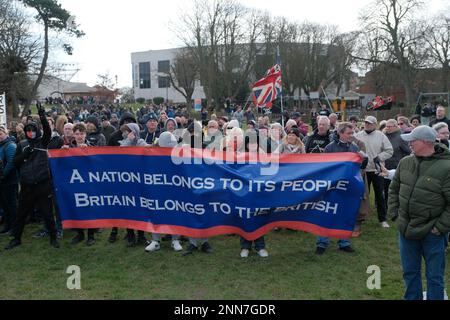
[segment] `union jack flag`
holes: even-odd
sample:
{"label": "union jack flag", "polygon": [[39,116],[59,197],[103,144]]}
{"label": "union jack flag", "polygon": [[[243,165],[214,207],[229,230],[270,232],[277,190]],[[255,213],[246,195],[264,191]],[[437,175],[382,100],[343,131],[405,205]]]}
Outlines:
{"label": "union jack flag", "polygon": [[258,107],[264,107],[268,109],[272,107],[272,102],[282,95],[282,82],[281,78],[282,74],[280,65],[277,64],[268,70],[265,77],[254,83],[252,91],[253,91],[253,98],[254,104]]}

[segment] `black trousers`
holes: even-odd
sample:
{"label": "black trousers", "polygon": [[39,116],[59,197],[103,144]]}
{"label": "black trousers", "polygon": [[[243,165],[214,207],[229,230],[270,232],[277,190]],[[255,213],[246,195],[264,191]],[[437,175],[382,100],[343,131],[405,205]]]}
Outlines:
{"label": "black trousers", "polygon": [[379,222],[385,222],[387,214],[386,205],[384,194],[384,181],[385,179],[383,177],[379,176],[374,172],[366,172],[367,179],[369,187],[369,194],[371,185],[373,186],[373,190],[374,190],[377,208],[377,210]]}
{"label": "black trousers", "polygon": [[3,215],[4,221],[4,231],[12,231],[12,229],[15,224],[16,216],[18,201],[17,197],[18,191],[18,184],[4,185],[0,184],[0,206],[3,210],[4,216]]}
{"label": "black trousers", "polygon": [[[127,238],[132,237],[132,238],[136,236],[134,231],[136,230],[131,229],[127,229]],[[138,234],[138,238],[143,238],[145,235],[144,231],[140,231],[139,229]],[[116,228],[112,228],[111,234],[115,233],[116,235],[118,232],[118,228],[114,227]]]}
{"label": "black trousers", "polygon": [[388,179],[384,179],[384,191],[385,203],[386,211],[388,208],[388,199],[389,189],[391,182],[392,181]]}
{"label": "black trousers", "polygon": [[30,185],[22,184],[20,189],[16,222],[13,233],[14,239],[21,241],[22,236],[26,221],[27,215],[31,213],[36,205],[41,214],[49,233],[51,239],[56,239],[56,234],[55,223],[52,211],[53,207],[51,198],[52,194],[52,189],[50,180],[34,185]]}

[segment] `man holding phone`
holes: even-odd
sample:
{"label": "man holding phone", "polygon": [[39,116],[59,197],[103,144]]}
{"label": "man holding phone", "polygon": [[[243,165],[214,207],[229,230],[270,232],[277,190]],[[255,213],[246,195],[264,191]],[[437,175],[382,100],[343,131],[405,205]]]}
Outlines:
{"label": "man holding phone", "polygon": [[384,166],[384,161],[392,157],[394,152],[392,145],[387,137],[381,131],[377,130],[377,125],[378,123],[376,118],[372,116],[368,116],[365,120],[364,125],[364,130],[357,133],[355,137],[365,143],[366,148],[366,152],[369,158],[369,162],[366,170],[366,174],[370,192],[370,188],[372,184],[375,195],[377,207],[377,211],[380,224],[383,228],[388,228],[390,227],[386,220],[386,213],[387,213],[384,194],[384,178],[378,175],[382,172],[381,167],[382,163]]}

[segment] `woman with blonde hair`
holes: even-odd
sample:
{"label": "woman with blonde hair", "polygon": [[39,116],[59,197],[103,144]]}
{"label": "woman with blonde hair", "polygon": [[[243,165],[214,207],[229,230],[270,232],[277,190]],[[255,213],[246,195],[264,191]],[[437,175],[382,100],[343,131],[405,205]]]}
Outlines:
{"label": "woman with blonde hair", "polygon": [[55,124],[55,129],[60,136],[63,136],[64,134],[64,125],[68,123],[68,119],[65,115],[61,115],[57,117]]}
{"label": "woman with blonde hair", "polygon": [[283,140],[283,142],[276,151],[276,153],[283,154],[300,154],[305,153],[305,146],[301,140],[300,137],[300,131],[296,128],[292,128],[288,133],[286,137]]}

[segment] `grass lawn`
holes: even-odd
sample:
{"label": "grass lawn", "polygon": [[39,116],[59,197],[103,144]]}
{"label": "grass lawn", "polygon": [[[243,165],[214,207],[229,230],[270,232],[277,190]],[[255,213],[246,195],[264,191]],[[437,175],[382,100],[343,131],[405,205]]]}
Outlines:
{"label": "grass lawn", "polygon": [[[351,241],[357,253],[350,254],[338,251],[336,241],[332,241],[331,246],[323,256],[315,256],[315,237],[309,234],[284,230],[266,235],[266,243],[270,256],[264,260],[252,252],[247,260],[240,259],[239,237],[220,236],[209,239],[215,253],[209,255],[197,252],[187,258],[171,250],[169,241],[162,242],[162,251],[149,254],[141,247],[128,249],[123,239],[112,245],[106,241],[110,230],[104,230],[97,238],[97,245],[87,248],[84,243],[76,246],[69,245],[73,231],[66,231],[59,250],[50,248],[47,239],[32,239],[32,234],[39,229],[39,225],[27,225],[23,239],[23,245],[10,252],[0,251],[0,284],[0,299],[187,299],[191,300],[218,299],[266,299],[270,300],[285,299],[355,299],[359,300],[374,299],[401,299],[403,294],[403,283],[395,228],[384,230],[377,223],[376,214],[372,213],[363,227],[363,237]],[[65,272],[70,264],[81,267],[81,290],[67,290],[66,283],[70,275]],[[381,290],[369,290],[366,285],[369,275],[365,272],[370,264],[381,267]],[[6,245],[9,239],[3,236],[0,240],[1,249]],[[125,233],[123,229],[120,234],[121,240]],[[446,278],[450,275],[447,267]],[[182,243],[186,249],[188,243]]]}

